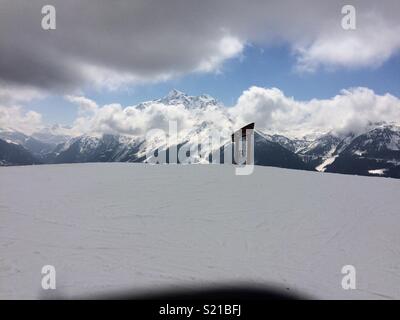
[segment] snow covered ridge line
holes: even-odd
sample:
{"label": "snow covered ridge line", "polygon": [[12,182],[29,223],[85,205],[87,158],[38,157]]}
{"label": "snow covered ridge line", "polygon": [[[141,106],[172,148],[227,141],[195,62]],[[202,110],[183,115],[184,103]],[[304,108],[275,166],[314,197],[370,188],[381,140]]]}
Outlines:
{"label": "snow covered ridge line", "polygon": [[[153,159],[162,159],[157,163],[170,163],[169,154],[172,153],[171,162],[182,163],[230,163],[235,162],[231,152],[233,148],[230,134],[235,131],[233,126],[220,127],[212,122],[202,122],[188,130],[184,130],[180,127],[177,136],[161,129],[145,136],[132,137],[120,135],[84,136],[67,139],[61,136],[52,137],[46,134],[44,140],[38,135],[28,136],[16,131],[0,131],[0,166],[39,164],[101,162],[145,162],[154,163]],[[293,169],[368,176],[400,178],[400,128],[394,125],[380,123],[372,126],[364,133],[358,134],[351,133],[343,135],[331,132],[311,138],[289,138],[282,135],[262,132],[258,129],[254,129],[254,165],[260,165]],[[48,141],[62,141],[57,144]]]}
{"label": "snow covered ridge line", "polygon": [[[297,135],[287,127],[285,132],[276,131],[276,125],[272,118],[265,122],[260,109],[244,119],[237,114],[231,112],[216,100],[208,95],[192,96],[173,90],[164,98],[141,103],[135,106],[125,108],[115,107],[125,121],[123,127],[115,128],[115,124],[97,116],[89,116],[93,121],[87,129],[89,133],[77,136],[66,136],[67,128],[57,126],[29,135],[11,129],[0,131],[0,165],[50,164],[67,163],[103,162],[151,162],[159,152],[164,153],[167,161],[159,161],[168,164],[170,151],[176,163],[210,163],[220,156],[218,163],[233,163],[229,159],[232,155],[228,149],[232,147],[230,134],[245,124],[257,120],[257,128],[254,132],[254,165],[347,174],[400,178],[400,127],[394,123],[378,122],[369,122],[367,126],[354,132],[322,131],[313,126],[313,135]],[[169,131],[169,121],[178,121],[179,132],[173,137],[165,133]],[[106,134],[92,130],[100,126]],[[386,169],[379,176],[374,170]],[[259,108],[268,107],[269,100]],[[393,116],[391,120],[397,120],[398,116]],[[216,135],[221,139],[210,139]],[[141,121],[135,123],[134,118]]]}

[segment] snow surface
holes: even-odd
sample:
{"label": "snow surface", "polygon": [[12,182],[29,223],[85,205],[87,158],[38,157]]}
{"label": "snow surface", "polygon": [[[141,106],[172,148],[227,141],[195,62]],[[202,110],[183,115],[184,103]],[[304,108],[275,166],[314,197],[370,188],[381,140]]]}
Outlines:
{"label": "snow surface", "polygon": [[337,156],[336,154],[335,156],[325,159],[322,164],[316,167],[315,169],[320,172],[325,172],[327,166],[331,164],[336,160]]}
{"label": "snow surface", "polygon": [[[204,285],[245,281],[260,285],[277,285],[283,289],[317,298],[370,299],[400,298],[400,216],[399,212],[400,180],[317,173],[256,166],[254,174],[249,176],[235,176],[233,166],[221,165],[156,165],[113,163],[109,164],[79,164],[13,167],[0,168],[0,299],[21,298],[78,297],[127,289],[137,292],[141,290]],[[44,292],[41,288],[41,267],[48,264],[56,266],[57,290]],[[357,290],[343,290],[341,268],[349,263],[357,269]]]}
{"label": "snow surface", "polygon": [[370,174],[383,175],[387,169],[377,169],[373,170],[370,170],[368,171]]}

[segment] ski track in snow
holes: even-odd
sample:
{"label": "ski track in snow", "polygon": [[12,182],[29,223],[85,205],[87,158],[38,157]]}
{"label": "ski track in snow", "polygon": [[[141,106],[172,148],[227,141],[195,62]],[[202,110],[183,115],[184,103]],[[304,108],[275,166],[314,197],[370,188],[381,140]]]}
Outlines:
{"label": "ski track in snow", "polygon": [[[318,173],[256,166],[254,174],[249,176],[235,176],[234,167],[221,165],[162,165],[154,166],[142,164],[84,164],[50,165],[0,168],[0,299],[20,298],[25,299],[49,297],[88,297],[94,294],[116,292],[127,289],[134,293],[143,290],[244,282],[262,285],[273,285],[314,298],[373,299],[400,298],[400,217],[399,212],[400,180]],[[49,292],[41,289],[41,267],[48,264],[54,265],[57,273],[57,290]],[[343,290],[341,268],[348,264],[355,265],[357,272],[357,290]]]}

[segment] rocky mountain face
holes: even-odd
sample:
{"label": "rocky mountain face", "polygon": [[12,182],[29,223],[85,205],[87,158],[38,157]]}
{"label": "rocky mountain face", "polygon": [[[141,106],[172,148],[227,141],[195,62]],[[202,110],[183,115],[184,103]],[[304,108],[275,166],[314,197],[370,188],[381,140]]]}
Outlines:
{"label": "rocky mountain face", "polygon": [[[327,172],[400,178],[400,126],[383,123],[372,125],[362,133],[337,134],[333,132],[329,132],[312,139],[292,139],[279,134],[266,134],[259,129],[255,129],[255,165],[270,166],[303,170],[312,170]],[[0,131],[1,146],[0,165],[13,165],[43,163],[116,162],[151,162],[147,155],[165,151],[167,163],[172,145],[159,137],[129,136],[108,134],[98,135],[84,135],[72,138],[52,134],[50,130],[29,136],[17,131]],[[163,104],[173,108],[179,105],[192,112],[194,124],[191,128],[181,131],[174,143],[178,152],[188,152],[191,156],[190,163],[208,163],[212,158],[213,153],[219,152],[223,163],[225,150],[230,143],[230,140],[222,141],[218,147],[201,144],[202,148],[196,149],[198,145],[210,136],[213,130],[227,129],[230,133],[237,129],[225,107],[209,95],[190,96],[173,89],[167,96],[160,99],[139,104],[135,107],[141,109],[148,108],[155,103]],[[210,111],[218,115],[216,121],[207,116]]]}
{"label": "rocky mountain face", "polygon": [[33,156],[29,151],[20,145],[0,139],[0,166],[19,165],[27,165],[38,164],[41,162]]}
{"label": "rocky mountain face", "polygon": [[332,172],[365,175],[373,175],[389,177],[400,178],[400,127],[392,125],[382,125],[365,133],[348,140],[339,146],[335,152],[335,160],[326,167],[326,172]]}

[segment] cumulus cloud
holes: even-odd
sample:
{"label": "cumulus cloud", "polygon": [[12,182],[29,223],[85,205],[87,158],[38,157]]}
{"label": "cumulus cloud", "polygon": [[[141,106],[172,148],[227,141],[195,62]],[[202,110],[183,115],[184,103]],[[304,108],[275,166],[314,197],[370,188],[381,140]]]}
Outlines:
{"label": "cumulus cloud", "polygon": [[351,132],[360,133],[371,123],[384,122],[400,124],[400,99],[390,94],[379,95],[367,88],[360,87],[343,90],[337,95],[329,99],[314,99],[307,101],[298,101],[291,97],[286,96],[281,90],[273,88],[252,87],[242,93],[234,106],[203,109],[185,108],[182,104],[172,105],[159,102],[148,102],[143,105],[123,107],[119,104],[112,104],[99,107],[95,102],[83,97],[67,98],[85,109],[89,106],[91,112],[80,114],[74,123],[71,130],[76,133],[99,134],[105,133],[140,136],[145,136],[151,129],[161,129],[168,132],[169,121],[176,121],[182,136],[194,131],[205,123],[212,129],[219,130],[233,130],[250,122],[255,122],[258,129],[273,133],[279,133],[292,137],[302,137],[309,134],[324,133],[331,131],[339,135]]}
{"label": "cumulus cloud", "polygon": [[31,134],[39,130],[43,127],[42,118],[41,114],[33,111],[24,111],[21,107],[17,106],[7,107],[0,105],[0,128],[4,130],[16,130],[27,134]]}
{"label": "cumulus cloud", "polygon": [[[396,0],[387,0],[377,3],[373,0],[353,1],[357,14],[357,30],[347,31],[341,28],[341,8],[346,2],[341,0],[323,1],[318,0],[278,1],[205,0],[201,1],[173,0],[123,0],[116,2],[104,0],[91,1],[73,0],[69,1],[55,0],[2,0],[0,15],[0,78],[8,83],[33,86],[65,93],[77,88],[81,89],[85,86],[104,86],[115,89],[126,84],[161,81],[192,72],[219,72],[225,60],[240,56],[247,43],[270,45],[279,42],[288,43],[296,57],[298,70],[313,71],[320,67],[362,67],[379,65],[399,50],[399,24],[400,2]],[[41,30],[41,7],[46,4],[53,4],[57,11],[57,29],[50,31]]]}
{"label": "cumulus cloud", "polygon": [[[79,115],[72,125],[71,130],[74,134],[87,134],[91,135],[112,134],[117,134],[144,137],[153,129],[160,129],[165,132],[169,131],[170,120],[176,122],[178,126],[178,134],[187,137],[188,133],[194,136],[198,133],[198,129],[205,124],[212,130],[232,130],[232,122],[229,117],[229,113],[227,107],[214,107],[206,109],[198,108],[189,108],[180,103],[172,104],[165,104],[160,101],[151,101],[135,106],[130,106],[124,107],[118,103],[105,105],[101,107],[90,109],[94,112]],[[77,104],[81,107],[88,104],[95,105],[95,102],[83,97],[67,97],[68,100]]]}
{"label": "cumulus cloud", "polygon": [[[324,133],[331,131],[339,135],[351,132],[360,133],[371,123],[383,122],[400,124],[400,98],[387,93],[382,95],[377,94],[371,89],[360,87],[343,90],[337,95],[328,99],[314,99],[306,101],[300,101],[285,95],[279,88],[263,88],[254,86],[243,92],[233,107],[192,108],[186,107],[182,104],[163,104],[162,100],[148,102],[135,106],[123,106],[117,103],[100,106],[95,101],[83,96],[65,96],[65,99],[78,106],[78,116],[69,128],[62,127],[62,133],[74,136],[85,134],[91,135],[116,134],[144,137],[151,129],[161,129],[168,133],[169,121],[176,121],[181,135],[185,137],[189,134],[195,136],[203,125],[213,130],[230,132],[250,122],[255,122],[257,128],[267,132],[284,134],[290,137],[302,137],[309,134]],[[28,134],[41,130],[44,126],[40,114],[32,111],[26,111],[19,105],[9,105],[5,106],[0,104],[0,128],[5,129],[10,128],[24,132]]]}
{"label": "cumulus cloud", "polygon": [[96,102],[83,96],[78,96],[68,95],[64,98],[70,102],[78,105],[78,114],[81,116],[86,114],[90,114],[94,113],[98,110],[98,106]]}
{"label": "cumulus cloud", "polygon": [[240,125],[255,121],[258,127],[273,132],[277,132],[296,137],[314,133],[324,133],[330,131],[340,134],[345,134],[351,132],[357,133],[363,130],[371,123],[384,122],[400,124],[400,99],[390,94],[378,95],[372,90],[360,87],[343,90],[337,95],[329,99],[314,99],[307,101],[297,101],[291,97],[287,97],[282,91],[276,88],[269,88],[251,87],[243,93],[231,111],[232,116],[236,119]]}
{"label": "cumulus cloud", "polygon": [[30,134],[43,127],[42,118],[41,114],[33,111],[26,111],[21,105],[32,100],[43,98],[44,93],[34,88],[25,86],[15,86],[0,82],[0,129],[6,129],[16,130]]}
{"label": "cumulus cloud", "polygon": [[[194,115],[190,110],[186,109],[181,105],[174,106],[166,105],[159,103],[153,103],[148,105],[144,108],[139,108],[132,106],[124,107],[117,103],[102,106],[101,108],[91,109],[94,111],[90,114],[82,114],[74,121],[71,131],[90,134],[101,134],[106,133],[139,136],[144,136],[146,132],[152,129],[160,129],[168,131],[168,127],[169,121],[178,121],[182,130],[186,129],[194,125]],[[80,105],[85,104],[91,100],[81,97],[80,98],[71,100]]]}

